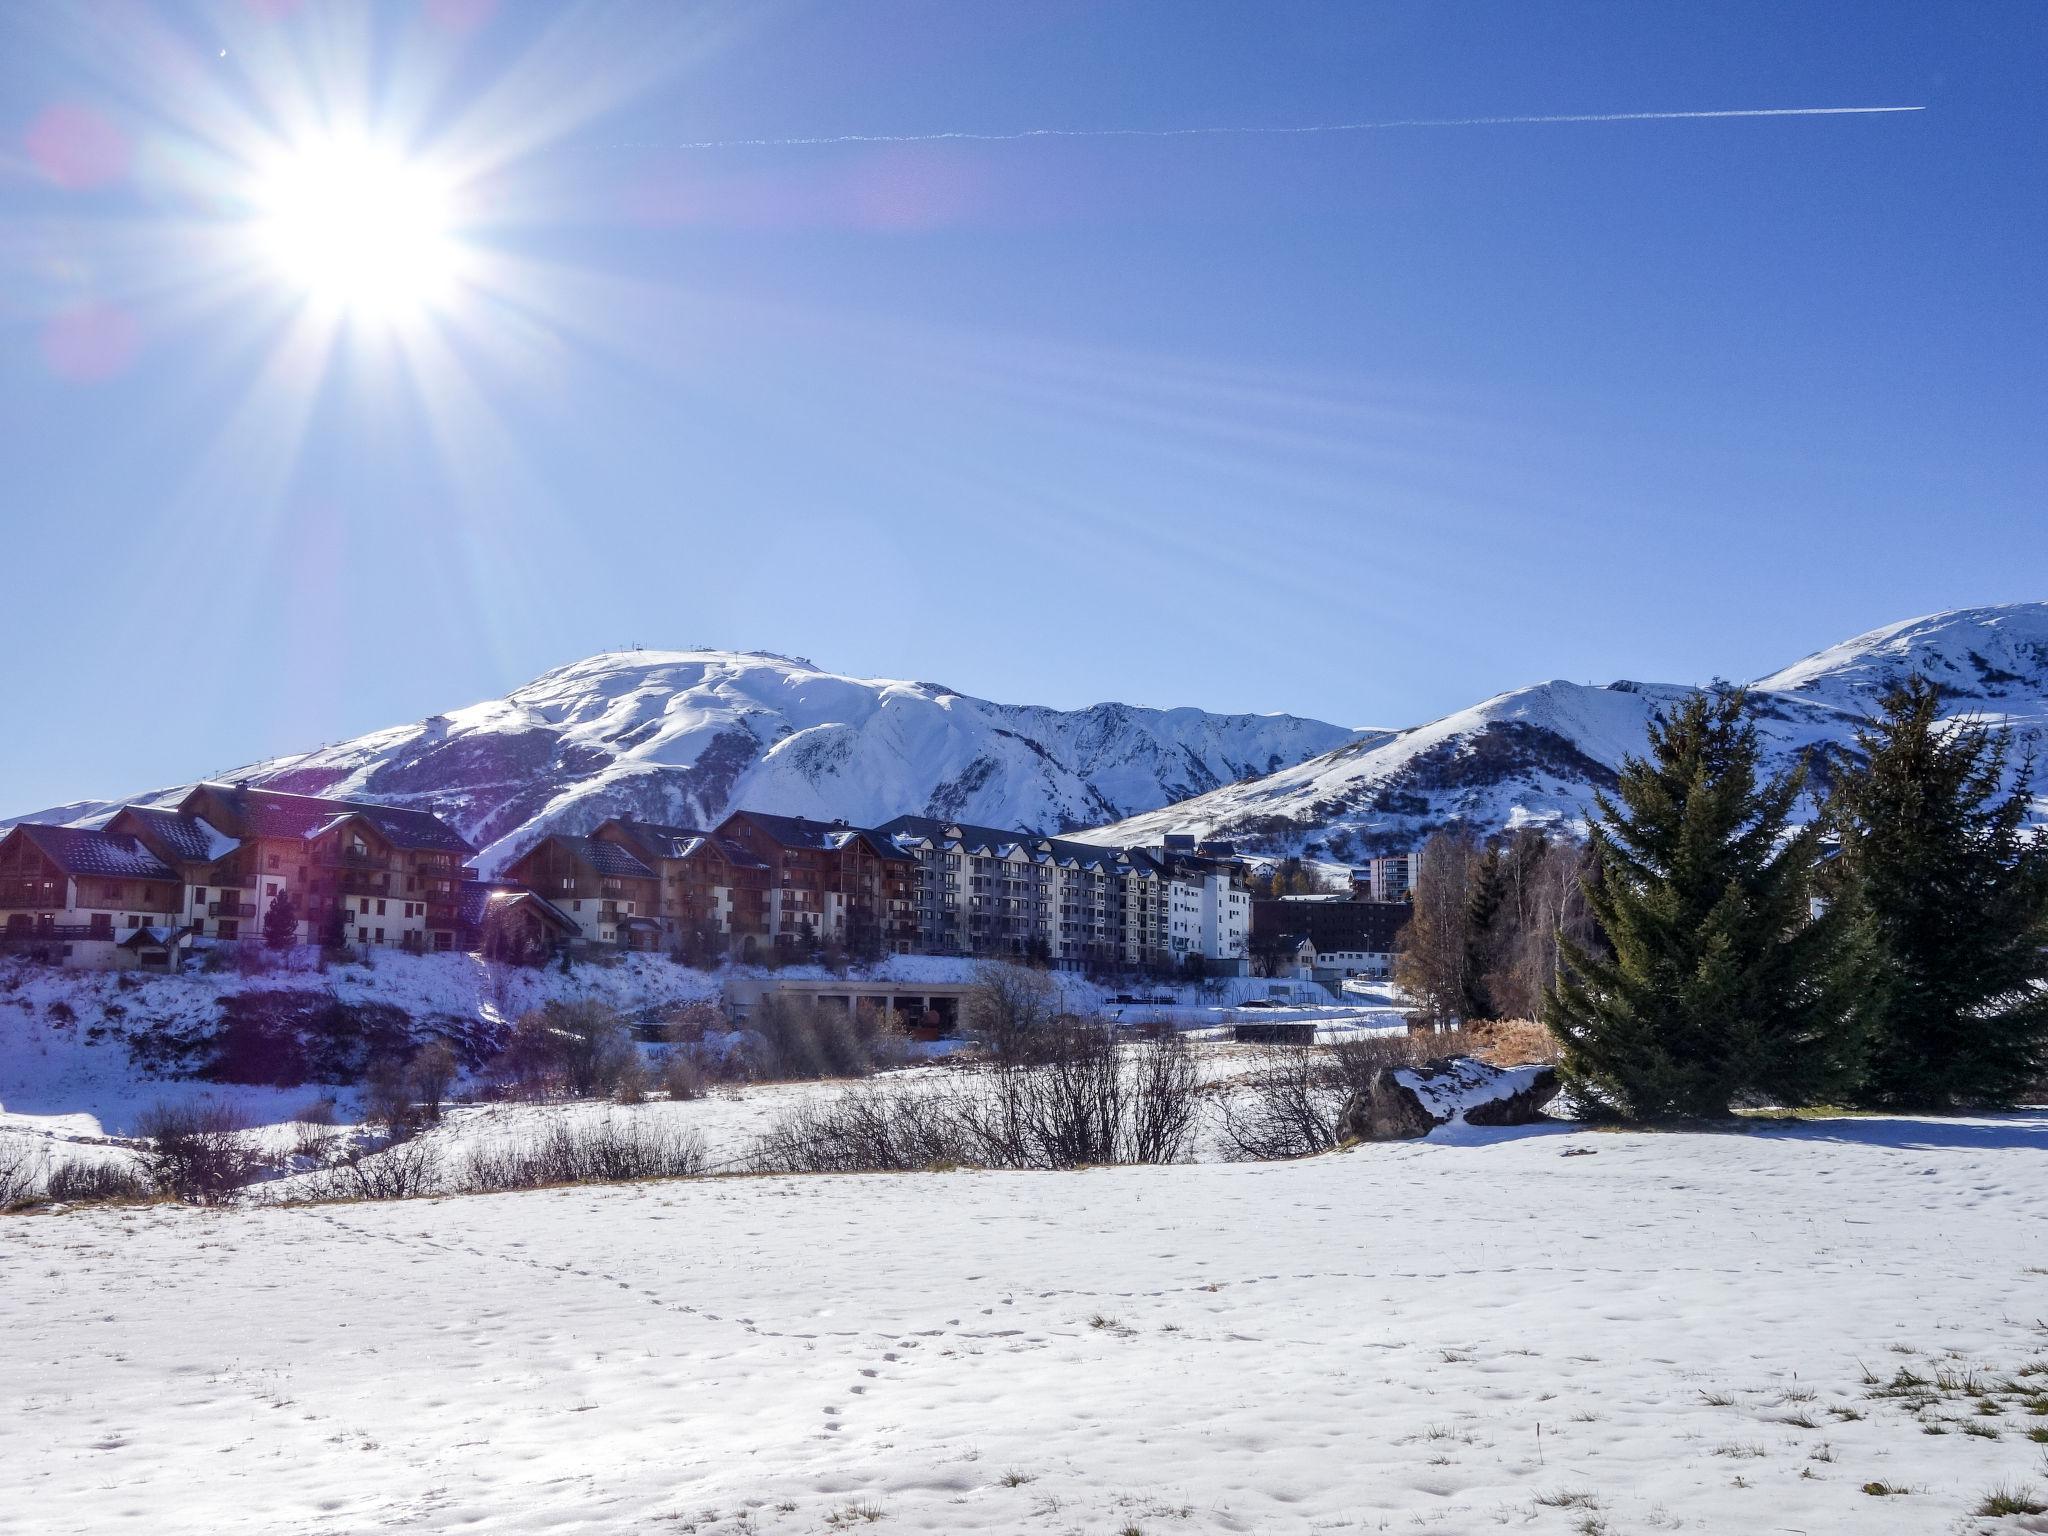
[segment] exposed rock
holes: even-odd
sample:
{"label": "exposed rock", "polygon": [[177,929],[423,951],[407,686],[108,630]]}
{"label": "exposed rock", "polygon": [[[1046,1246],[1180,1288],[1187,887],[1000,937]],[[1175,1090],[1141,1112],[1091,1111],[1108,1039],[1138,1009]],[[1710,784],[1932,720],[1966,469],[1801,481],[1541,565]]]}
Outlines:
{"label": "exposed rock", "polygon": [[1501,1097],[1472,1105],[1465,1110],[1464,1118],[1467,1124],[1486,1126],[1513,1126],[1540,1122],[1549,1118],[1543,1111],[1560,1090],[1561,1084],[1555,1067],[1543,1066],[1535,1069],[1525,1084]]}
{"label": "exposed rock", "polygon": [[1547,1066],[1498,1067],[1464,1056],[1413,1068],[1381,1069],[1367,1086],[1354,1092],[1340,1116],[1338,1129],[1340,1142],[1412,1139],[1427,1135],[1435,1126],[1456,1120],[1480,1126],[1514,1126],[1545,1120],[1543,1110],[1561,1088],[1556,1070]]}
{"label": "exposed rock", "polygon": [[1413,1088],[1399,1081],[1397,1072],[1382,1068],[1365,1087],[1355,1090],[1338,1120],[1339,1143],[1412,1139],[1426,1136],[1438,1123]]}

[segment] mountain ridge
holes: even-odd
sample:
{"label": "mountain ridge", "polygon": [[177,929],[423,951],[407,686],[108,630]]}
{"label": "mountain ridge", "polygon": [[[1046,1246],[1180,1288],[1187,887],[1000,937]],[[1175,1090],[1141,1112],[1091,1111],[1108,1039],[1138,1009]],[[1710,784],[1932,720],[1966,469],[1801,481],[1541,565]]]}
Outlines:
{"label": "mountain ridge", "polygon": [[[1693,691],[1691,685],[1619,681],[1597,686],[1554,679],[1505,692],[1383,740],[1360,739],[1247,784],[1235,784],[1079,835],[1107,842],[1143,842],[1169,830],[1234,840],[1258,852],[1347,860],[1410,847],[1440,827],[1464,826],[1486,834],[1532,824],[1580,834],[1597,790],[1612,789],[1623,754],[1643,750],[1650,716]],[[1855,759],[1854,732],[1891,682],[1916,669],[1941,684],[1957,714],[1996,718],[2014,729],[2017,759],[2030,751],[2038,761],[2029,787],[2035,822],[2048,821],[2048,682],[2048,603],[2017,603],[1948,610],[1878,627],[1807,656],[1751,683],[1768,766],[1776,770],[1805,755],[1818,790],[1842,764]]]}

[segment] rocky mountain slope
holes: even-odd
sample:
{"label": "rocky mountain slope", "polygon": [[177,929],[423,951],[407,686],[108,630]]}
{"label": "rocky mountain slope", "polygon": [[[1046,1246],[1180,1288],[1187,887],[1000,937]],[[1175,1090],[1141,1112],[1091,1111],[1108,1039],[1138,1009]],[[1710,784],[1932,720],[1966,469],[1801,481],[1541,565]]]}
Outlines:
{"label": "rocky mountain slope", "polygon": [[[1623,754],[1641,750],[1651,714],[1689,691],[1681,686],[1618,682],[1599,688],[1555,680],[1513,690],[1423,726],[1396,733],[1373,733],[1250,783],[1236,784],[1084,834],[1106,842],[1143,842],[1169,830],[1230,838],[1255,851],[1345,860],[1414,846],[1434,828],[1463,824],[1483,833],[1529,824],[1582,828],[1597,789],[1611,788]],[[1762,728],[1775,766],[1807,753],[1818,782],[1854,752],[1853,731],[1892,680],[1914,669],[1936,678],[1950,696],[1954,713],[1997,718],[2014,726],[2018,756],[2030,748],[2041,761],[2033,783],[2037,821],[2048,817],[2048,602],[1952,611],[1883,627],[1812,655],[1752,684],[1765,709]]]}
{"label": "rocky mountain slope", "polygon": [[[553,670],[505,697],[231,774],[277,788],[436,808],[483,849],[482,864],[491,870],[551,830],[583,831],[614,814],[701,825],[737,807],[873,823],[910,811],[1053,832],[1098,825],[1291,765],[1354,738],[1347,728],[1289,716],[1217,715],[1190,708],[1161,710],[1110,703],[1074,710],[992,703],[931,683],[862,679],[822,671],[805,661],[759,653],[635,651],[600,655]],[[92,820],[110,805],[76,804],[32,819]],[[174,799],[181,787],[141,798]]]}

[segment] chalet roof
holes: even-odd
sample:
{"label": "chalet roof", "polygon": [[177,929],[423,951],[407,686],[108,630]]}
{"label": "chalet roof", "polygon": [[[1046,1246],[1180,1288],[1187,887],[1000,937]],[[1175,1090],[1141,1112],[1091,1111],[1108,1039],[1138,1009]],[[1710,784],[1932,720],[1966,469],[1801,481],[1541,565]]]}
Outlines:
{"label": "chalet roof", "polygon": [[429,812],[365,802],[296,794],[266,789],[210,783],[199,786],[185,802],[206,791],[224,801],[240,824],[236,831],[244,838],[304,838],[313,830],[351,813],[363,816],[391,845],[406,850],[442,851],[469,856],[475,847],[437,816]]}
{"label": "chalet roof", "polygon": [[745,868],[766,868],[765,863],[732,839],[696,828],[648,823],[628,817],[614,818],[615,824],[630,837],[646,856],[656,859],[685,859],[707,845],[733,865]]}
{"label": "chalet roof", "polygon": [[180,877],[136,836],[72,827],[23,823],[18,830],[66,874],[173,881]]}
{"label": "chalet roof", "polygon": [[172,947],[185,931],[176,927],[153,926],[145,926],[126,931],[116,947]]}
{"label": "chalet roof", "polygon": [[824,851],[839,849],[857,839],[863,841],[880,857],[892,860],[912,861],[914,857],[898,847],[878,829],[855,828],[843,822],[824,822],[809,818],[745,810],[732,813],[721,826],[720,833],[735,821],[743,819],[783,847]]}
{"label": "chalet roof", "polygon": [[529,888],[512,882],[486,881],[462,881],[458,897],[458,926],[468,929],[480,928],[491,911],[508,909],[515,906],[530,905],[546,919],[564,932],[573,935],[580,930],[572,918],[543,896]]}
{"label": "chalet roof", "polygon": [[601,875],[627,878],[656,879],[656,873],[630,850],[618,844],[589,837],[564,834],[552,834],[550,839],[577,860]]}
{"label": "chalet roof", "polygon": [[918,815],[902,815],[885,822],[873,829],[877,837],[892,841],[905,835],[914,840],[927,840],[938,846],[957,841],[969,846],[1007,846],[1018,843],[1033,845],[1044,841],[1037,833],[1017,828],[1006,829]]}
{"label": "chalet roof", "polygon": [[127,806],[119,813],[142,828],[142,836],[180,862],[215,862],[240,847],[238,840],[224,834],[200,817],[157,807]]}

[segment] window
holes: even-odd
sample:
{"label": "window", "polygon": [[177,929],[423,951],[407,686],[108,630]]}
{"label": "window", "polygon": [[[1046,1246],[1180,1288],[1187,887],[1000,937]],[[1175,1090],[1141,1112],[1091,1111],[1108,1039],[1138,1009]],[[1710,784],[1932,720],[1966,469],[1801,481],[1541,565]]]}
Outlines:
{"label": "window", "polygon": [[381,943],[385,942],[385,931],[383,927],[379,927],[375,929],[375,936],[376,942]]}
{"label": "window", "polygon": [[281,856],[275,853],[267,855],[266,868],[271,871],[277,871],[281,869]]}
{"label": "window", "polygon": [[[386,909],[386,902],[380,898],[376,903],[376,915],[385,915]],[[381,939],[381,929],[379,935]]]}
{"label": "window", "polygon": [[368,929],[359,927],[357,931],[358,941],[359,944],[367,944],[369,941],[369,933]]}

